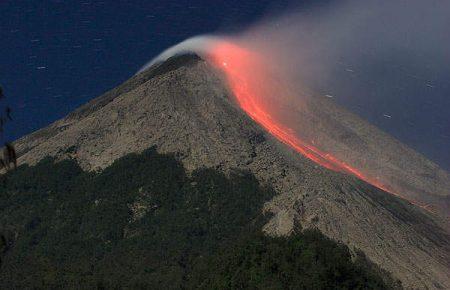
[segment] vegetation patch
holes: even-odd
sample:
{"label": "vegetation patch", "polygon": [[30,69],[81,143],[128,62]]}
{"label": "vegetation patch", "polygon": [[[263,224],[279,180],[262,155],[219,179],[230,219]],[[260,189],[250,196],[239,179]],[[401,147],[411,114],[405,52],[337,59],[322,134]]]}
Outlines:
{"label": "vegetation patch", "polygon": [[0,178],[0,288],[107,288],[188,289],[192,288],[215,289],[284,289],[288,288],[305,289],[383,289],[387,287],[382,280],[366,263],[353,262],[346,247],[328,239],[316,231],[307,231],[288,238],[270,238],[261,234],[260,229],[266,219],[261,213],[262,204],[274,195],[273,190],[261,186],[253,175],[247,172],[236,171],[228,177],[213,169],[201,169],[188,176],[183,167],[173,156],[158,154],[153,147],[140,154],[130,154],[118,160],[103,171],[94,173],[84,172],[73,159],[58,162],[48,157],[32,167],[24,165]]}

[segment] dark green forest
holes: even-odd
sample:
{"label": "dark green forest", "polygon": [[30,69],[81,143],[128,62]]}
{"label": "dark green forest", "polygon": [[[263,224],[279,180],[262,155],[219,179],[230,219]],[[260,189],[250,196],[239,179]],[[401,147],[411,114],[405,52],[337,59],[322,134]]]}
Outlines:
{"label": "dark green forest", "polygon": [[181,163],[173,156],[158,154],[153,147],[140,154],[130,154],[116,161],[101,172],[84,172],[74,160],[56,161],[48,157],[32,167],[25,165],[0,177],[0,289],[28,288],[129,289],[366,289],[388,289],[380,274],[364,257],[352,259],[348,248],[325,237],[316,230],[300,231],[288,238],[271,238],[261,234],[261,226],[268,219],[261,214],[262,204],[274,195],[274,191],[259,184],[255,177],[246,172],[237,171],[228,176],[211,169],[201,169],[188,176]]}

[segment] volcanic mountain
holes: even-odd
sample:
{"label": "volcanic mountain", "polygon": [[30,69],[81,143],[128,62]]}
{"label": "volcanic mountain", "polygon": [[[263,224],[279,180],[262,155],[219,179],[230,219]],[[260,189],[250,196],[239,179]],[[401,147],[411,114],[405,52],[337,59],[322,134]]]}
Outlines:
{"label": "volcanic mountain", "polygon": [[[15,142],[20,164],[35,164],[49,155],[61,160],[72,157],[87,171],[98,171],[108,166],[115,160],[131,152],[140,152],[154,145],[159,153],[173,153],[190,172],[206,167],[220,170],[227,174],[237,169],[251,171],[261,183],[272,186],[277,195],[263,207],[264,212],[273,214],[262,230],[269,236],[287,236],[299,229],[316,228],[329,237],[345,244],[355,251],[361,250],[373,262],[400,280],[406,288],[450,289],[450,234],[445,214],[427,209],[378,188],[346,172],[339,172],[322,167],[274,137],[244,112],[236,103],[231,90],[220,71],[198,56],[191,54],[173,57],[138,74],[118,87],[93,100],[60,120]],[[308,100],[307,107],[301,118],[305,121],[307,135],[319,127],[320,139],[340,153],[341,158],[376,160],[377,170],[391,176],[391,183],[414,192],[423,192],[433,201],[440,200],[447,205],[450,192],[450,175],[431,161],[324,97],[318,96]]]}

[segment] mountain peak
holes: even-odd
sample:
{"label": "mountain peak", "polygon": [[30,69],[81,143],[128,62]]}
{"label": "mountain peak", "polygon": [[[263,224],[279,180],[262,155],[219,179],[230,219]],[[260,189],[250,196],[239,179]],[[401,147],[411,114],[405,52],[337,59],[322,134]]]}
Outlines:
{"label": "mountain peak", "polygon": [[[120,157],[132,152],[141,152],[152,146],[156,146],[159,153],[173,153],[190,172],[203,167],[216,168],[228,173],[236,169],[243,169],[251,171],[261,183],[273,186],[277,194],[263,209],[274,216],[262,229],[269,235],[289,235],[298,228],[317,228],[329,237],[344,243],[353,249],[361,250],[374,262],[401,280],[406,287],[450,288],[450,258],[449,233],[442,218],[368,184],[352,176],[331,171],[321,167],[280,142],[248,117],[234,102],[229,89],[220,73],[196,55],[180,55],[158,64],[134,76],[123,84],[86,104],[64,118],[43,129],[22,138],[16,142],[20,163],[34,164],[48,155],[58,159],[73,158],[86,170],[96,170],[104,168]],[[401,148],[401,152],[422,170],[433,173],[433,178],[422,177],[419,181],[414,181],[415,186],[444,193],[450,183],[447,175],[431,162],[383,133],[377,133],[378,145]],[[341,118],[339,126],[352,134],[347,139],[353,142],[366,142],[356,127],[361,126],[372,132],[378,130],[358,119],[355,127],[349,127],[348,123],[353,122],[357,117],[319,97],[311,106],[321,106],[332,123]],[[394,172],[402,172],[403,168],[398,168],[399,160],[387,166]],[[421,174],[413,172],[401,173],[409,180]]]}

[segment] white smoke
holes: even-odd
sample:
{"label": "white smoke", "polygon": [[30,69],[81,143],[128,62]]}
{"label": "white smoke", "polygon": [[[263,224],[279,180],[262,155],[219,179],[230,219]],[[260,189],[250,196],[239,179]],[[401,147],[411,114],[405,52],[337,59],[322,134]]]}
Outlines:
{"label": "white smoke", "polygon": [[282,68],[288,74],[316,86],[336,76],[336,70],[343,68],[361,74],[370,73],[370,66],[376,62],[389,61],[391,66],[408,64],[415,67],[447,67],[450,63],[450,1],[428,0],[351,0],[349,1],[337,1],[304,11],[300,7],[294,12],[265,18],[237,35],[204,35],[190,38],[168,49],[153,59],[138,71],[141,71],[156,63],[178,54],[193,52],[203,55],[207,53],[212,44],[225,38],[239,42]]}
{"label": "white smoke", "polygon": [[162,62],[173,56],[181,54],[190,53],[194,52],[200,55],[204,55],[208,52],[212,45],[221,39],[219,36],[202,35],[190,38],[176,45],[171,47],[160,54],[154,58],[140,69],[138,73],[144,71],[155,64]]}

